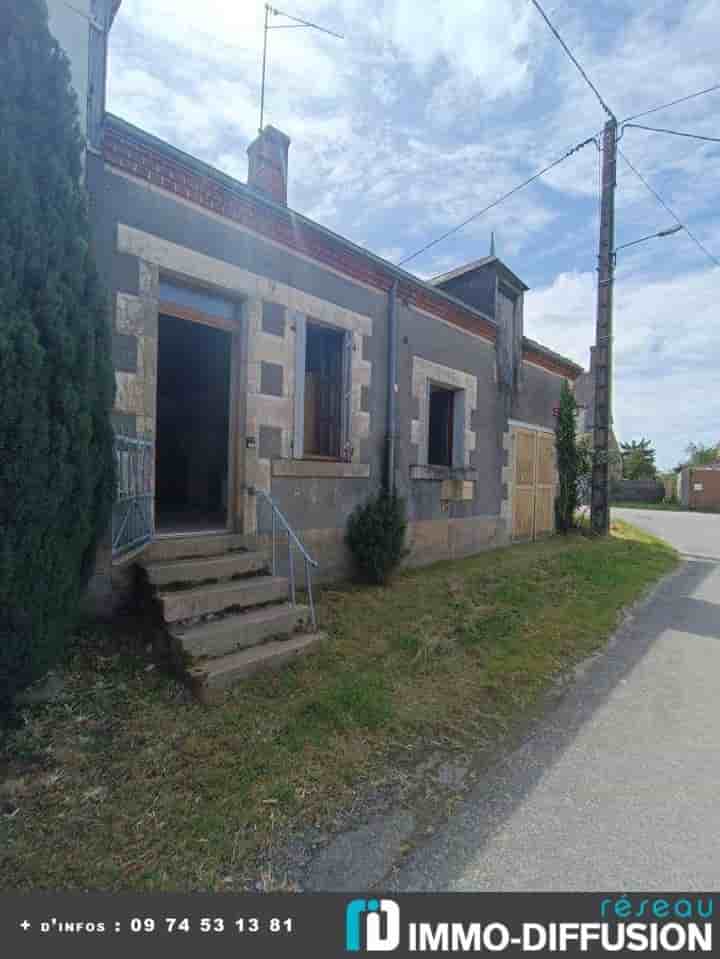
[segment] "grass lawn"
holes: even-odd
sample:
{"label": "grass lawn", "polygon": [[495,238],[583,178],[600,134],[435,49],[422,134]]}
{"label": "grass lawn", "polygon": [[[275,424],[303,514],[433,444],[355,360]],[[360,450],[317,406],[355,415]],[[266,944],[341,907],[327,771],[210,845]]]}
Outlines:
{"label": "grass lawn", "polygon": [[323,823],[360,787],[428,742],[445,741],[471,750],[495,742],[565,668],[598,648],[616,624],[619,610],[677,562],[671,548],[623,523],[613,523],[613,536],[603,541],[576,534],[401,573],[391,588],[327,588],[320,597],[319,617],[330,638],[318,653],[278,674],[255,678],[236,688],[223,705],[208,708],[189,702],[181,687],[142,662],[87,643],[80,646],[66,672],[64,694],[55,702],[28,710],[23,727],[5,736],[0,757],[0,874],[9,888],[217,890],[239,888],[251,872],[255,853],[294,827]]}

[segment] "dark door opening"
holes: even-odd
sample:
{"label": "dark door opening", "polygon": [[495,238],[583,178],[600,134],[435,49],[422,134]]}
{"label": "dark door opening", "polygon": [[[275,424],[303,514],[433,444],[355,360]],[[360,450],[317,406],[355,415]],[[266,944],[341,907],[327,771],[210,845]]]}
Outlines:
{"label": "dark door opening", "polygon": [[455,397],[454,391],[431,385],[429,401],[428,456],[428,465],[451,467],[453,463],[454,402]]}
{"label": "dark door opening", "polygon": [[228,464],[231,334],[213,327],[161,314],[159,321],[157,380],[156,488],[155,526],[160,533],[224,528],[227,522]]}
{"label": "dark door opening", "polygon": [[304,456],[337,459],[341,456],[343,381],[343,334],[339,331],[308,323],[306,334],[305,399],[304,412]]}

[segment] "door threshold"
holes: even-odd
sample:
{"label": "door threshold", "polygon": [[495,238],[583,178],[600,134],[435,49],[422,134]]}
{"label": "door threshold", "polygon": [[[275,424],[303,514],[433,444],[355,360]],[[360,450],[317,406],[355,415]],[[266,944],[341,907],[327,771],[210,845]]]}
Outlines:
{"label": "door threshold", "polygon": [[226,528],[216,528],[181,531],[177,532],[160,532],[156,531],[154,539],[186,538],[213,535],[229,535],[233,532]]}

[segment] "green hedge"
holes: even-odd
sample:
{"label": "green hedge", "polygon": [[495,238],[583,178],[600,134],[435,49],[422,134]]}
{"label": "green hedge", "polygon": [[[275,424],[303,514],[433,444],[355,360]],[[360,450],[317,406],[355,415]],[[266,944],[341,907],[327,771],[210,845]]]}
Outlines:
{"label": "green hedge", "polygon": [[106,305],[89,249],[89,226],[82,178],[81,141],[68,61],[49,32],[45,0],[0,2],[0,327],[0,700],[7,704],[17,690],[42,674],[61,654],[84,584],[92,569],[98,537],[107,525],[114,489],[112,437],[109,415],[113,400],[113,379]]}

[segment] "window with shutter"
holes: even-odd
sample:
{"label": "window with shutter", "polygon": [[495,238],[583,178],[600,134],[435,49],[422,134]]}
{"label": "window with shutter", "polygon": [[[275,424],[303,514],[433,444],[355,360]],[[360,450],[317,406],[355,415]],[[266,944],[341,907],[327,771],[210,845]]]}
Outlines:
{"label": "window with shutter", "polygon": [[296,372],[294,457],[299,458],[320,458],[337,460],[346,458],[349,444],[351,417],[351,374],[352,338],[351,334],[313,321],[299,314],[296,318]]}

